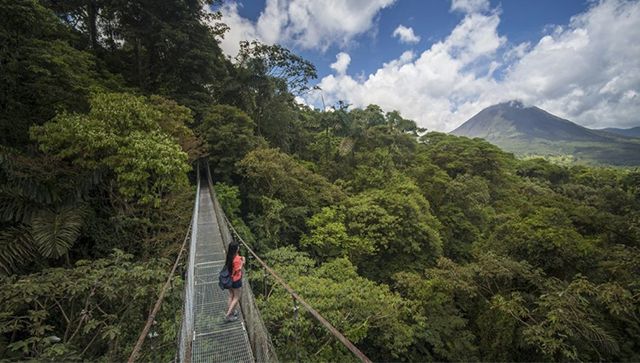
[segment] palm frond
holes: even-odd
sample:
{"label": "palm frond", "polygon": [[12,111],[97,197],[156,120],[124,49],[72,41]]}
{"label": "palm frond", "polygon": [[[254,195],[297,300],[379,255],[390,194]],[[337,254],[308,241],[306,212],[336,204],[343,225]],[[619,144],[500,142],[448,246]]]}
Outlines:
{"label": "palm frond", "polygon": [[72,206],[65,206],[56,211],[48,210],[43,210],[34,217],[32,221],[31,232],[36,246],[40,254],[45,257],[52,258],[57,258],[65,254],[77,239],[81,230],[86,209],[82,207]]}
{"label": "palm frond", "polygon": [[9,275],[15,272],[20,267],[31,261],[34,255],[33,240],[27,227],[21,226],[16,227],[10,227],[0,231],[0,275]]}

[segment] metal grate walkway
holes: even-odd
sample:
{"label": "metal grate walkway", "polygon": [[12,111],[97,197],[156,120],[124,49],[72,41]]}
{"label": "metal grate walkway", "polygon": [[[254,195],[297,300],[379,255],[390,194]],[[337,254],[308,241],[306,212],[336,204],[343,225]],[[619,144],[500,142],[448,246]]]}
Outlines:
{"label": "metal grate walkway", "polygon": [[206,181],[199,183],[199,206],[197,216],[197,222],[195,247],[194,286],[193,306],[194,312],[193,322],[194,327],[191,360],[193,362],[254,362],[254,360],[243,317],[239,306],[240,318],[234,322],[225,322],[224,318],[227,307],[228,290],[220,290],[218,283],[218,273],[224,265],[225,253],[222,237]]}

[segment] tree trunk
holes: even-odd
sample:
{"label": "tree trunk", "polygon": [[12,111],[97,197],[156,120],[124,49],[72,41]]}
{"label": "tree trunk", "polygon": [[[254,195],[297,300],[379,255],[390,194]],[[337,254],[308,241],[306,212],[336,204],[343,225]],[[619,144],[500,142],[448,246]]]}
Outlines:
{"label": "tree trunk", "polygon": [[98,6],[95,0],[89,0],[88,5],[88,20],[89,32],[91,47],[94,52],[98,50],[98,41],[97,20]]}
{"label": "tree trunk", "polygon": [[135,47],[135,55],[137,66],[137,70],[138,86],[142,89],[144,89],[144,80],[142,68],[141,45],[141,43],[140,38],[136,38]]}

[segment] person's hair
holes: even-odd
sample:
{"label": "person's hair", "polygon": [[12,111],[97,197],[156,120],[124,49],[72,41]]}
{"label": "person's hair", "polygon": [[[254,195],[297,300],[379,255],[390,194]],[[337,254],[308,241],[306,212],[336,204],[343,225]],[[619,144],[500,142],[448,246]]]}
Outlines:
{"label": "person's hair", "polygon": [[225,263],[227,268],[230,275],[232,274],[232,270],[233,260],[237,253],[239,249],[239,245],[237,242],[233,242],[229,244],[227,251],[226,259]]}

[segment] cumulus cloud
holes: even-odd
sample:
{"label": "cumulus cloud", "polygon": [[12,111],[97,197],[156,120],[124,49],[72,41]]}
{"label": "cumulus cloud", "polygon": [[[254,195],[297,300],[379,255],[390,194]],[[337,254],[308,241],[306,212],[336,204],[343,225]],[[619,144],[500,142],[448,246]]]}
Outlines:
{"label": "cumulus cloud", "polygon": [[221,43],[222,48],[228,56],[237,54],[239,40],[259,40],[268,44],[278,43],[295,46],[305,49],[315,49],[324,51],[332,44],[343,46],[349,43],[353,38],[370,30],[374,25],[376,16],[382,9],[391,5],[396,0],[352,0],[348,1],[338,0],[315,1],[311,0],[267,0],[265,8],[255,23],[239,16],[238,5],[234,2],[226,2],[220,9],[223,15],[223,21],[230,26],[230,30]]}
{"label": "cumulus cloud", "polygon": [[[248,20],[240,16],[238,12],[238,4],[234,2],[227,2],[221,10],[224,17],[223,21],[229,26],[231,30],[225,33],[220,45],[225,54],[232,57],[237,55],[240,47],[239,42],[245,40],[262,40],[262,37],[258,33],[254,24]],[[205,5],[205,10],[210,11],[209,5]]]}
{"label": "cumulus cloud", "polygon": [[[405,117],[412,118],[427,128],[440,130],[453,128],[459,118],[470,116],[470,106],[476,103],[480,94],[495,86],[495,81],[485,76],[491,66],[490,59],[507,40],[496,32],[500,17],[496,14],[473,14],[465,17],[445,40],[436,43],[416,58],[412,52],[405,52],[398,58],[386,63],[374,73],[369,75],[364,81],[360,82],[348,76],[340,77],[328,76],[322,79],[319,85],[330,102],[345,100],[357,107],[363,107],[371,103],[377,104],[388,110],[400,110]],[[476,72],[483,75],[476,76]]]}
{"label": "cumulus cloud", "polygon": [[593,4],[587,11],[572,18],[569,24],[557,27],[534,44],[509,44],[506,38],[497,32],[501,13],[487,10],[486,1],[454,1],[451,10],[464,10],[467,14],[445,39],[437,42],[417,56],[406,52],[399,57],[383,64],[379,69],[367,76],[356,79],[346,75],[324,77],[319,84],[328,103],[344,100],[359,108],[375,102],[386,110],[398,110],[406,117],[416,120],[420,126],[433,130],[450,131],[487,106],[511,99],[519,99],[586,126],[595,128],[611,126],[628,127],[636,126],[640,121],[640,51],[640,1],[609,0]]}
{"label": "cumulus cloud", "polygon": [[398,37],[401,42],[404,43],[417,43],[419,42],[421,38],[415,34],[413,29],[410,27],[406,27],[402,25],[400,25],[394,30],[393,35],[393,37]]}
{"label": "cumulus cloud", "polygon": [[640,90],[640,45],[637,40],[640,39],[640,2],[606,1],[594,6],[584,13],[574,17],[566,27],[558,27],[550,34],[545,36],[513,65],[507,75],[505,82],[520,98],[589,127],[603,127],[618,124],[622,126],[637,126],[640,122],[640,99],[637,94]]}
{"label": "cumulus cloud", "polygon": [[333,69],[340,75],[341,75],[345,74],[348,66],[351,60],[351,58],[348,53],[342,52],[336,55],[336,62],[333,63],[329,66]]}
{"label": "cumulus cloud", "polygon": [[490,6],[489,0],[452,0],[451,11],[459,11],[465,13],[473,13],[478,12],[485,11],[489,10]]}

